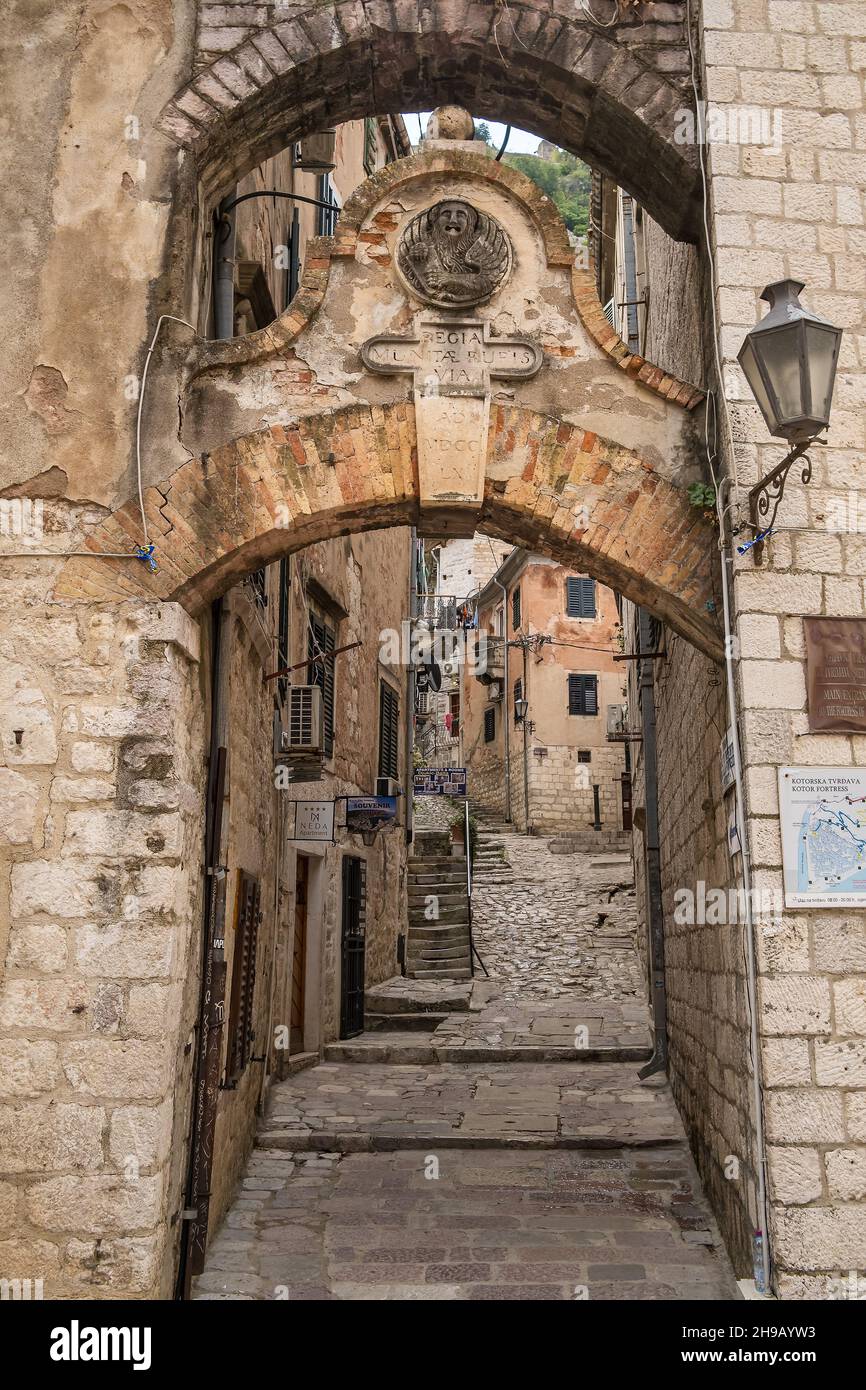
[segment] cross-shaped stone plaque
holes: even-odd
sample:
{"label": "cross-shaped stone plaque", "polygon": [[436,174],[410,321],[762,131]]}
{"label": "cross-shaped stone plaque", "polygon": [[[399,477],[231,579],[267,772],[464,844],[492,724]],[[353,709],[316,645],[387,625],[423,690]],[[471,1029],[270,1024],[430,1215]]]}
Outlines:
{"label": "cross-shaped stone plaque", "polygon": [[465,514],[466,534],[472,534],[472,513],[480,509],[483,494],[491,379],[527,379],[536,375],[543,363],[543,350],[527,339],[489,337],[487,322],[475,318],[443,319],[419,316],[413,336],[381,335],[368,339],[361,347],[361,358],[368,371],[379,374],[413,373],[414,381],[420,498],[421,508],[447,508]]}

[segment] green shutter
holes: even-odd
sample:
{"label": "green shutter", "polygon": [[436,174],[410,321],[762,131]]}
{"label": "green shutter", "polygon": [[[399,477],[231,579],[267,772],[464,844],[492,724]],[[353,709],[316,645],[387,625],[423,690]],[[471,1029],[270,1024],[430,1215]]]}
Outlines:
{"label": "green shutter", "polygon": [[566,579],[566,613],[568,617],[583,618],[595,618],[597,613],[595,589],[595,582],[592,578],[571,576]]}

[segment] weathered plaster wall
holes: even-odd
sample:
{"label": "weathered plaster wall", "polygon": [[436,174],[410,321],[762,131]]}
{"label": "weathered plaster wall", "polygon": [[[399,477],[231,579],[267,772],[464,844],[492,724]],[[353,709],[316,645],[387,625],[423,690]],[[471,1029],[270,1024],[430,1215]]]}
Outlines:
{"label": "weathered plaster wall", "polygon": [[49,490],[106,504],[131,489],[135,411],[134,377],[141,373],[146,339],[153,326],[147,311],[166,269],[165,251],[172,193],[182,161],[154,127],[160,109],[187,72],[193,32],[192,0],[158,0],[154,3],[64,0],[52,5],[13,4],[3,27],[10,76],[4,99],[14,139],[4,141],[4,220],[11,230],[11,311],[6,331],[17,340],[17,352],[5,355],[2,401],[5,444],[0,488],[51,472]]}
{"label": "weathered plaster wall", "polygon": [[[513,820],[523,830],[526,824],[522,726],[514,721],[515,683],[520,680],[529,705],[528,717],[536,726],[527,743],[530,822],[538,832],[591,829],[594,823],[593,783],[599,786],[602,824],[606,830],[621,830],[621,774],[624,769],[623,745],[606,742],[606,707],[623,704],[624,670],[613,661],[617,615],[614,593],[601,584],[596,585],[597,618],[577,619],[566,616],[566,580],[576,569],[534,558],[506,585],[509,641],[533,633],[552,639],[535,653],[529,651],[525,670],[522,652],[516,646],[509,649],[508,687],[495,705],[496,733],[491,743],[484,740],[484,712],[490,705],[489,688],[477,680],[468,665],[462,679],[462,756],[471,776],[470,794],[481,806],[501,812],[505,809],[505,756],[504,721],[509,720]],[[598,715],[591,717],[568,714],[568,674],[580,672],[597,676]],[[479,628],[493,633],[501,602],[479,612]],[[515,632],[513,621],[513,593],[520,587],[521,627]],[[590,752],[591,763],[578,763],[577,750]]]}

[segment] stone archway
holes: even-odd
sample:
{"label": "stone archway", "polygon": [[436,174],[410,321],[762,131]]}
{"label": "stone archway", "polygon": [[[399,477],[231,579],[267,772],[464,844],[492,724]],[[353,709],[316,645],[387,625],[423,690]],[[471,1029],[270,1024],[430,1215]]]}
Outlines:
{"label": "stone archway", "polygon": [[[159,506],[149,506],[150,533],[159,548],[160,570],[152,576],[142,568],[133,575],[139,595],[180,602],[193,613],[247,574],[287,553],[339,534],[419,523],[416,420],[411,402],[383,406],[353,406],[240,438],[211,453],[205,465],[195,460],[181,467],[161,486]],[[577,427],[517,406],[494,405],[488,442],[487,475],[478,528],[576,566],[647,606],[700,649],[718,660],[720,644],[707,609],[712,603],[712,555],[705,525],[670,483],[654,475],[638,455]],[[103,561],[79,559],[69,563],[56,588],[57,598],[75,598],[83,591],[107,601],[117,592],[117,572]],[[140,527],[137,499],[128,503],[89,538],[97,550],[130,543]],[[582,526],[576,531],[570,496],[581,497]]]}
{"label": "stone archway", "polygon": [[[302,290],[277,322],[248,338],[195,344],[181,368],[165,357],[153,390],[158,397],[180,402],[180,441],[188,459],[145,490],[145,508],[160,567],[155,575],[139,564],[71,559],[57,581],[57,598],[135,596],[180,600],[192,613],[254,568],[334,534],[411,524],[432,533],[465,534],[482,528],[572,563],[645,605],[716,660],[721,646],[712,614],[713,535],[689,503],[684,489],[697,475],[693,416],[704,395],[628,351],[603,316],[590,270],[574,268],[575,251],[551,202],[520,172],[477,154],[469,141],[430,141],[422,153],[384,169],[352,196],[333,238],[321,238],[308,257]],[[432,206],[455,205],[498,238],[501,262],[477,304],[436,306],[437,295],[411,286],[400,266],[408,229],[420,226]],[[142,538],[137,495],[99,525],[85,540],[94,552],[121,551]],[[472,253],[486,255],[482,231]]]}
{"label": "stone archway", "polygon": [[700,182],[696,148],[676,142],[677,113],[691,106],[684,0],[635,6],[608,28],[575,5],[538,0],[485,4],[472,0],[375,0],[371,3],[295,0],[272,7],[240,7],[234,23],[226,7],[212,7],[199,0],[195,73],[164,110],[159,126],[171,139],[194,153],[206,189],[212,195],[303,134],[354,118],[458,101],[482,116],[513,122],[567,147],[622,184],[673,237],[697,239],[700,220]]}

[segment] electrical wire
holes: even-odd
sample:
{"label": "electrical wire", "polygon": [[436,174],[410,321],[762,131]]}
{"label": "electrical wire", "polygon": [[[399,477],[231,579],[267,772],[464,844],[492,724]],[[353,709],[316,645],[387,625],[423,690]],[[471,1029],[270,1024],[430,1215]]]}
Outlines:
{"label": "electrical wire", "polygon": [[11,552],[0,551],[0,560],[11,558],[43,558],[62,559],[79,557],[84,558],[134,558],[147,561],[154,568],[143,499],[141,451],[141,430],[143,407],[147,378],[150,362],[162,324],[166,321],[173,321],[188,327],[194,332],[198,330],[190,323],[174,315],[164,314],[159,317],[147,352],[140,385],[136,425],[136,462],[137,488],[144,544],[135,550],[124,552],[111,552],[92,550],[46,551],[35,551],[27,550]]}
{"label": "electrical wire", "polygon": [[615,14],[608,20],[601,20],[593,13],[588,0],[579,0],[579,6],[595,24],[602,28],[611,28],[620,23],[620,16],[618,12],[618,7],[615,0]]}
{"label": "electrical wire", "polygon": [[191,323],[176,316],[168,314],[161,314],[158,320],[147,353],[143,370],[139,394],[136,428],[136,452],[137,486],[145,547],[149,545],[149,539],[143,497],[141,451],[141,431],[143,407],[149,366],[162,325],[166,321],[173,321],[188,327],[194,332],[198,331]]}

